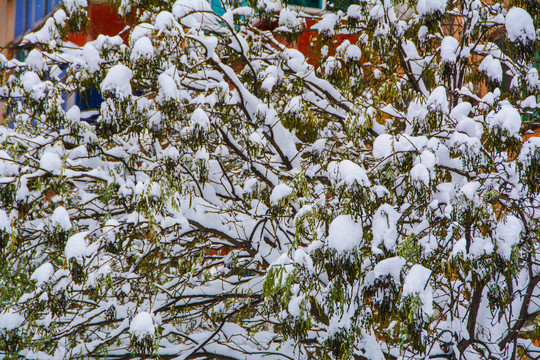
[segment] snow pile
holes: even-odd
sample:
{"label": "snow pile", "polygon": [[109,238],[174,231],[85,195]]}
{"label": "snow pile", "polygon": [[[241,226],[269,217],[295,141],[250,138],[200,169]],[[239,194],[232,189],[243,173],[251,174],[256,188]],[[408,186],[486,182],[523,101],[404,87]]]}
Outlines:
{"label": "snow pile", "polygon": [[287,197],[292,194],[293,190],[292,188],[285,184],[281,183],[274,187],[270,196],[270,200],[271,204],[276,205],[280,202],[279,201]]}
{"label": "snow pile", "polygon": [[291,31],[297,31],[301,30],[304,25],[303,20],[298,18],[296,12],[290,10],[286,8],[280,11],[278,24],[283,30],[287,29]]}
{"label": "snow pile", "polygon": [[424,164],[420,163],[418,163],[411,169],[410,174],[412,180],[424,183],[425,186],[429,185],[430,178],[430,174],[427,168]]}
{"label": "snow pile", "polygon": [[14,176],[19,175],[19,166],[10,160],[13,160],[11,156],[6,152],[2,150],[0,150],[0,175],[5,176]]}
{"label": "snow pile", "polygon": [[373,156],[376,158],[384,158],[390,156],[393,152],[393,141],[394,139],[392,135],[388,134],[380,134],[375,140],[373,144]]}
{"label": "snow pile", "polygon": [[316,24],[311,27],[312,29],[317,30],[322,34],[326,36],[330,36],[334,35],[335,31],[336,28],[339,22],[339,18],[336,14],[330,13],[332,14],[325,14],[322,19]]}
{"label": "snow pile", "polygon": [[300,317],[301,313],[301,309],[300,306],[305,297],[305,295],[302,295],[298,296],[292,296],[290,301],[289,302],[288,307],[288,311],[292,316],[296,317]]}
{"label": "snow pile", "polygon": [[67,120],[72,123],[76,123],[80,121],[81,116],[81,112],[79,107],[77,105],[73,105],[66,113],[66,115],[65,115]]}
{"label": "snow pile", "polygon": [[457,59],[457,52],[459,45],[459,44],[458,40],[451,36],[447,36],[442,40],[441,45],[441,60],[444,62],[455,63]]}
{"label": "snow pile", "polygon": [[495,237],[498,249],[497,252],[505,259],[509,259],[511,254],[512,248],[515,245],[520,241],[521,233],[523,229],[523,225],[521,221],[516,217],[512,215],[508,215],[505,219],[499,222],[495,230]]}
{"label": "snow pile", "polygon": [[7,331],[11,331],[16,329],[20,327],[23,323],[24,322],[24,318],[18,314],[11,312],[3,312],[5,313],[0,313],[0,329]]}
{"label": "snow pile", "polygon": [[412,295],[418,295],[422,303],[422,308],[426,315],[431,316],[433,313],[433,292],[431,286],[429,285],[429,281],[432,271],[422,266],[423,265],[415,264],[409,271],[405,279],[403,287],[403,296]]}
{"label": "snow pile", "polygon": [[449,111],[449,107],[445,88],[443,86],[439,86],[433,90],[428,98],[426,105],[430,110],[435,111],[439,111],[447,115]]}
{"label": "snow pile", "polygon": [[53,265],[48,262],[46,262],[40,266],[33,272],[31,276],[31,280],[34,280],[38,283],[35,285],[40,286],[51,278],[54,273],[54,269]]}
{"label": "snow pile", "polygon": [[377,263],[373,269],[375,278],[383,276],[391,276],[396,283],[400,283],[400,277],[401,271],[405,264],[406,264],[406,260],[399,256],[388,258]]}
{"label": "snow pile", "polygon": [[349,160],[344,160],[339,163],[335,162],[330,163],[328,167],[329,169],[329,176],[333,179],[350,186],[354,185],[356,183],[361,186],[370,186],[371,184],[366,172],[362,167],[355,163]]}
{"label": "snow pile", "polygon": [[502,81],[503,75],[503,71],[501,63],[498,59],[494,59],[492,55],[489,55],[484,58],[479,67],[479,71],[481,71],[485,73],[491,81],[495,81],[499,83]]}
{"label": "snow pile", "polygon": [[170,100],[174,100],[178,99],[178,88],[175,82],[172,77],[165,73],[163,73],[158,76],[159,90],[159,98],[161,102]]}
{"label": "snow pile", "polygon": [[62,160],[58,154],[54,152],[50,151],[46,151],[42,156],[40,160],[40,168],[41,168],[52,173],[56,175],[58,175],[62,166]]}
{"label": "snow pile", "polygon": [[26,71],[21,77],[21,83],[23,88],[27,93],[31,92],[34,88],[42,83],[40,78],[36,73],[31,71]]}
{"label": "snow pile", "polygon": [[525,10],[521,8],[514,7],[509,10],[506,16],[505,25],[509,40],[513,42],[519,42],[525,45],[529,43],[534,41],[536,37],[536,32],[533,20],[529,13]]}
{"label": "snow pile", "polygon": [[82,58],[86,67],[90,73],[94,73],[100,69],[100,64],[102,60],[97,49],[91,44],[87,42],[82,49]]}
{"label": "snow pile", "polygon": [[508,132],[509,137],[518,137],[521,128],[522,122],[521,115],[517,109],[510,105],[504,105],[497,113],[488,115],[489,129],[498,128],[503,131]]}
{"label": "snow pile", "polygon": [[144,36],[138,39],[135,43],[131,55],[131,61],[143,60],[148,59],[153,57],[154,53],[154,48],[151,41],[148,37]]}
{"label": "snow pile", "polygon": [[420,16],[424,16],[432,14],[438,12],[443,14],[445,10],[447,5],[447,0],[419,0],[417,6],[417,11]]}
{"label": "snow pile", "polygon": [[196,108],[192,114],[191,119],[191,120],[194,126],[197,126],[206,131],[210,130],[210,121],[207,115],[203,109],[199,108],[197,108],[197,110]]}
{"label": "snow pile", "polygon": [[118,97],[122,98],[126,98],[132,95],[132,90],[130,82],[133,76],[132,72],[129,68],[122,64],[118,64],[110,68],[105,78],[101,84],[101,90],[103,93],[108,92],[112,92]]}
{"label": "snow pile", "polygon": [[534,158],[537,157],[540,152],[540,138],[536,137],[532,137],[526,141],[522,146],[518,159],[526,168],[531,165]]}
{"label": "snow pile", "polygon": [[26,58],[25,62],[27,66],[30,70],[37,71],[43,70],[44,65],[45,61],[44,57],[40,51],[36,49],[32,49],[29,53]]}
{"label": "snow pile", "polygon": [[135,316],[131,322],[129,331],[133,335],[139,339],[149,336],[153,337],[155,333],[155,329],[154,322],[150,313],[144,311],[139,313]]}
{"label": "snow pile", "polygon": [[327,239],[327,243],[330,248],[336,250],[340,253],[351,251],[361,244],[363,235],[363,228],[361,223],[357,222],[349,215],[339,215],[331,222],[329,229],[329,234]]}
{"label": "snow pile", "polygon": [[58,206],[54,211],[50,218],[51,223],[53,227],[60,227],[62,230],[67,231],[71,229],[72,227],[70,217],[67,211],[63,206]]}
{"label": "snow pile", "polygon": [[376,254],[382,254],[382,250],[378,247],[383,244],[388,249],[392,249],[396,243],[397,237],[397,223],[401,215],[389,204],[383,204],[378,209],[373,216],[372,229],[373,236],[372,247],[372,251]]}
{"label": "snow pile", "polygon": [[98,244],[93,244],[89,245],[86,238],[89,232],[80,232],[70,237],[66,243],[65,248],[65,255],[67,259],[75,258],[80,259],[84,257],[90,256],[98,249]]}

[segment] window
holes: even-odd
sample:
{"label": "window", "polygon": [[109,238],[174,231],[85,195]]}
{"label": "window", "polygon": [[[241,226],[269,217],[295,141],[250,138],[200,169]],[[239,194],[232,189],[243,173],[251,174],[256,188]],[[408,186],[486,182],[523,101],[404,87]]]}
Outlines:
{"label": "window", "polygon": [[15,37],[19,37],[28,31],[32,29],[42,20],[52,13],[53,9],[54,10],[62,0],[16,0],[15,11]]}
{"label": "window", "polygon": [[323,9],[323,5],[325,5],[322,0],[290,0],[288,3],[289,5],[296,6],[304,8],[304,7],[308,8]]}

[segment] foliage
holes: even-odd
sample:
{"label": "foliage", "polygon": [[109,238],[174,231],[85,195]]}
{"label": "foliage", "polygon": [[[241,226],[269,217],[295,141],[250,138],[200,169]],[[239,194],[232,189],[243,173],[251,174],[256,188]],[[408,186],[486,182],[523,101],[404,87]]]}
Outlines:
{"label": "foliage", "polygon": [[[362,0],[342,12],[311,15],[268,1],[231,2],[223,16],[216,16],[204,0],[122,1],[115,3],[130,24],[119,37],[101,36],[81,48],[67,41],[67,34],[86,26],[86,12],[80,1],[69,1],[23,43],[34,48],[25,62],[0,58],[0,68],[10,78],[0,93],[9,103],[8,124],[0,130],[0,354],[15,358],[53,358],[307,359],[509,359],[538,357],[540,260],[539,221],[540,140],[523,140],[523,116],[535,122],[540,83],[533,61],[538,51],[539,8],[536,1],[436,0]],[[78,107],[66,105],[75,94],[97,88],[103,98],[98,119],[90,121]],[[313,41],[311,61],[292,45],[303,38]],[[275,30],[264,30],[277,21]]]}

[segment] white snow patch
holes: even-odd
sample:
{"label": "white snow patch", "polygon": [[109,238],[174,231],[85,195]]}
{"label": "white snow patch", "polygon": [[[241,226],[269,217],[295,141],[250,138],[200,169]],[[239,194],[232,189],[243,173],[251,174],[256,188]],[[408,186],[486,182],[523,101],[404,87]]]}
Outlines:
{"label": "white snow patch", "polygon": [[388,258],[381,261],[375,265],[374,270],[374,274],[376,278],[383,276],[388,276],[388,275],[392,276],[395,282],[400,283],[400,274],[403,267],[406,263],[405,259],[399,256],[395,257]]}
{"label": "white snow patch", "polygon": [[492,55],[489,55],[484,58],[479,67],[479,71],[483,72],[487,75],[490,80],[495,81],[499,83],[503,80],[503,71],[501,63],[498,59],[494,59]]}
{"label": "white snow patch", "polygon": [[503,258],[508,259],[510,258],[512,247],[518,243],[520,239],[523,229],[523,225],[521,221],[516,217],[512,215],[508,215],[505,219],[499,222],[495,230],[495,238],[497,241],[498,252]]}
{"label": "white snow patch", "polygon": [[448,101],[445,88],[443,86],[439,86],[432,91],[428,99],[426,104],[429,109],[433,111],[440,111],[444,114],[448,114],[449,109],[448,105]]}
{"label": "white snow patch", "polygon": [[139,313],[135,316],[131,322],[129,331],[133,335],[138,338],[143,338],[147,336],[154,336],[155,332],[155,328],[153,319],[151,314],[145,311]]}
{"label": "white snow patch", "polygon": [[40,286],[51,278],[54,273],[54,269],[53,265],[48,262],[46,262],[37,268],[32,274],[30,278],[37,281],[37,286]]}
{"label": "white snow patch", "polygon": [[115,93],[116,96],[122,98],[128,97],[132,95],[132,90],[130,82],[132,78],[133,74],[129,68],[122,64],[118,64],[110,68],[105,78],[101,84],[101,91],[105,92],[109,91]]}
{"label": "white snow patch", "polygon": [[509,136],[514,137],[518,137],[520,129],[521,129],[522,121],[519,111],[509,104],[504,106],[496,113],[488,117],[489,125],[490,129],[497,127],[502,130],[508,132]]}
{"label": "white snow patch", "polygon": [[0,329],[2,329],[6,331],[10,331],[14,330],[18,328],[23,324],[24,320],[24,318],[18,314],[11,312],[3,312],[5,313],[0,313]]}
{"label": "white snow patch", "polygon": [[291,187],[285,184],[281,183],[274,187],[270,196],[270,200],[271,204],[276,205],[280,202],[279,201],[287,197],[292,194],[293,190]]}
{"label": "white snow patch", "polygon": [[87,241],[86,236],[91,232],[80,232],[70,237],[66,243],[65,248],[65,255],[67,259],[76,258],[81,258],[92,255],[97,249],[97,244],[93,244],[89,245]]}
{"label": "white snow patch", "polygon": [[349,215],[339,215],[331,222],[329,229],[329,234],[327,239],[327,243],[329,247],[336,250],[340,253],[351,251],[362,243],[363,229],[361,222],[357,222]]}
{"label": "white snow patch", "polygon": [[377,254],[382,253],[382,250],[378,248],[382,243],[388,249],[392,249],[396,243],[397,237],[397,222],[401,216],[390,204],[383,204],[378,209],[373,216],[372,229],[373,236],[372,251]]}
{"label": "white snow patch", "polygon": [[433,313],[433,298],[432,289],[428,282],[432,271],[422,266],[423,265],[415,264],[409,271],[405,279],[402,292],[403,296],[417,294],[422,302],[422,310],[430,317]]}
{"label": "white snow patch", "polygon": [[533,19],[527,11],[521,8],[513,7],[508,12],[506,16],[505,23],[506,30],[508,35],[508,39],[513,42],[519,41],[524,45],[534,41],[536,37],[536,32]]}
{"label": "white snow patch", "polygon": [[130,57],[132,61],[136,60],[147,59],[152,58],[154,54],[154,47],[151,41],[148,37],[144,36],[136,41],[133,47],[133,49]]}
{"label": "white snow patch", "polygon": [[54,211],[50,218],[52,226],[55,227],[59,226],[62,230],[67,231],[71,229],[72,227],[70,217],[67,211],[63,206],[58,206]]}
{"label": "white snow patch", "polygon": [[60,173],[60,169],[62,166],[62,160],[59,155],[55,153],[50,151],[46,151],[42,156],[40,160],[40,168],[53,173],[55,175]]}
{"label": "white snow patch", "polygon": [[444,62],[455,63],[457,59],[457,52],[459,45],[458,40],[451,36],[446,36],[441,43],[441,60]]}
{"label": "white snow patch", "polygon": [[423,16],[431,14],[437,12],[444,13],[447,5],[447,0],[419,0],[417,6],[417,11],[420,16]]}

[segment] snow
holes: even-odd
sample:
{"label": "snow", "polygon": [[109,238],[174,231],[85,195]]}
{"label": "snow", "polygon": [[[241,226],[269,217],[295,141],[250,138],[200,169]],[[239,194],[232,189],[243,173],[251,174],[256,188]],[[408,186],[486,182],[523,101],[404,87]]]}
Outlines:
{"label": "snow", "polygon": [[67,259],[75,258],[79,259],[87,256],[91,256],[97,248],[96,244],[89,245],[86,238],[89,232],[81,232],[71,236],[66,243],[65,248],[65,255]]}
{"label": "snow", "polygon": [[510,137],[519,137],[519,133],[521,128],[522,122],[521,116],[518,110],[509,104],[502,107],[499,111],[493,114],[488,115],[489,129],[498,128],[503,131],[507,132]]}
{"label": "snow", "polygon": [[21,81],[23,89],[27,92],[31,92],[34,88],[42,83],[40,78],[36,73],[31,71],[26,71],[21,77]]}
{"label": "snow", "polygon": [[383,276],[392,276],[392,277],[396,283],[400,283],[400,276],[402,268],[406,265],[406,260],[399,256],[388,258],[381,261],[376,264],[373,270],[376,278]]}
{"label": "snow", "polygon": [[327,240],[327,245],[332,249],[337,250],[338,253],[350,252],[360,245],[363,239],[363,227],[361,223],[356,221],[349,215],[338,215],[331,223],[329,227],[329,234]]}
{"label": "snow", "polygon": [[536,32],[533,19],[527,11],[521,8],[513,7],[508,12],[506,16],[505,23],[506,30],[508,35],[508,39],[513,42],[519,42],[525,45],[532,42],[536,39]]}
{"label": "snow", "polygon": [[19,175],[20,171],[19,170],[19,166],[15,163],[11,160],[13,160],[11,156],[6,152],[2,150],[0,150],[0,175],[5,176],[14,176]]}
{"label": "snow", "polygon": [[410,269],[405,279],[403,286],[403,296],[412,295],[418,295],[422,302],[422,308],[429,317],[433,314],[433,300],[432,289],[429,284],[429,280],[431,276],[431,270],[430,270],[419,264],[415,264]]}
{"label": "snow", "polygon": [[0,229],[7,232],[10,230],[11,230],[11,222],[9,217],[7,213],[2,209],[0,209]]}
{"label": "snow", "polygon": [[155,51],[151,41],[148,37],[142,35],[135,43],[131,55],[131,59],[132,61],[149,59],[153,57]]}
{"label": "snow", "polygon": [[338,24],[339,20],[339,18],[336,14],[332,13],[328,14],[325,14],[322,19],[317,23],[310,28],[316,30],[317,30],[322,34],[326,36],[330,36],[334,34],[335,33],[335,29]]}
{"label": "snow", "polygon": [[102,60],[97,49],[92,45],[92,44],[88,43],[83,46],[82,51],[82,58],[85,63],[87,68],[90,73],[96,73],[100,68],[100,64]]}
{"label": "snow", "polygon": [[344,160],[337,164],[333,161],[329,166],[329,171],[334,179],[344,183],[349,186],[355,185],[355,183],[361,186],[370,186],[371,184],[366,172],[361,166],[349,160]]}
{"label": "snow", "polygon": [[20,327],[24,322],[24,318],[20,315],[16,313],[10,312],[2,312],[4,313],[0,313],[0,329],[2,329],[6,331],[11,331],[16,329]]}
{"label": "snow", "polygon": [[416,7],[417,11],[420,16],[424,16],[432,14],[438,12],[443,14],[445,10],[447,5],[447,0],[419,0]]}
{"label": "snow", "polygon": [[198,125],[202,130],[208,131],[210,128],[210,121],[207,114],[206,113],[203,109],[199,108],[198,108],[192,113],[191,120],[194,125]]}
{"label": "snow", "polygon": [[159,99],[162,101],[174,100],[178,99],[178,88],[175,82],[172,77],[165,73],[161,73],[158,77],[159,89]]}
{"label": "snow", "polygon": [[286,8],[282,9],[279,15],[279,20],[278,22],[279,26],[285,27],[286,28],[292,31],[296,31],[301,30],[304,24],[304,20],[297,18],[297,13],[293,11]]}
{"label": "snow", "polygon": [[171,13],[167,11],[161,11],[156,17],[155,24],[154,22],[154,27],[158,32],[157,36],[158,36],[162,33],[166,32],[174,27],[175,21],[176,23],[175,18],[172,13]]}
{"label": "snow", "polygon": [[79,122],[81,117],[81,113],[80,109],[77,105],[73,105],[66,113],[66,118],[69,122],[73,123],[77,123]]}
{"label": "snow", "polygon": [[293,191],[293,189],[289,186],[285,184],[281,183],[274,187],[270,196],[270,201],[272,205],[276,205],[283,199],[291,195]]}
{"label": "snow", "polygon": [[465,184],[461,187],[460,192],[469,200],[474,200],[476,194],[481,185],[478,181],[473,181]]}
{"label": "snow", "polygon": [[376,158],[384,158],[390,156],[393,152],[393,136],[389,134],[380,134],[375,140],[373,144],[373,156]]}
{"label": "snow", "polygon": [[360,61],[362,56],[362,53],[360,48],[356,45],[353,44],[348,46],[345,52],[344,58],[346,62]]}
{"label": "snow", "polygon": [[26,64],[30,70],[37,71],[43,70],[45,64],[45,60],[43,55],[39,50],[35,49],[32,49],[28,54],[25,61]]}
{"label": "snow", "polygon": [[62,230],[67,231],[71,229],[72,227],[70,217],[67,211],[63,206],[60,206],[56,208],[51,216],[50,221],[51,219],[51,224],[55,227],[59,226]]}
{"label": "snow", "polygon": [[451,36],[446,36],[441,43],[441,60],[444,62],[455,63],[457,59],[457,52],[459,45],[459,43],[457,39]]}
{"label": "snow", "polygon": [[383,252],[378,248],[382,243],[388,249],[392,249],[396,243],[397,237],[397,223],[401,215],[389,204],[383,204],[378,209],[373,216],[372,229],[373,238],[372,245],[372,251],[377,254],[381,254]]}
{"label": "snow", "polygon": [[41,168],[47,171],[51,172],[56,175],[60,173],[60,170],[62,166],[62,160],[58,154],[54,152],[48,151],[46,151],[42,156],[40,160],[40,168]]}
{"label": "snow", "polygon": [[101,84],[101,92],[110,92],[114,93],[117,97],[122,98],[128,97],[132,95],[132,90],[130,82],[133,76],[133,72],[129,68],[122,64],[119,64],[114,66],[109,69],[105,78]]}
{"label": "snow", "polygon": [[503,80],[503,71],[501,63],[498,59],[494,59],[492,55],[489,55],[484,58],[479,67],[479,71],[481,71],[485,73],[491,81],[495,81],[499,83]]}
{"label": "snow", "polygon": [[33,272],[31,276],[31,280],[34,280],[38,283],[35,285],[40,286],[51,278],[54,273],[54,269],[53,265],[48,262],[46,262],[40,266]]}
{"label": "snow", "polygon": [[292,316],[296,317],[300,317],[301,315],[301,310],[300,306],[305,297],[305,295],[301,295],[299,296],[293,296],[289,302],[288,307],[288,311]]}
{"label": "snow", "polygon": [[80,8],[88,7],[87,0],[64,0],[63,3],[68,11],[68,13],[70,13]]}
{"label": "snow", "polygon": [[433,111],[439,111],[444,114],[448,114],[449,110],[448,99],[447,100],[446,90],[443,86],[439,86],[432,91],[427,100],[426,104],[429,109]]}
{"label": "snow", "polygon": [[497,245],[497,252],[505,259],[510,259],[511,252],[514,245],[518,244],[520,240],[521,234],[524,228],[522,222],[516,217],[512,215],[508,215],[497,224],[495,231],[495,237]]}
{"label": "snow", "polygon": [[533,158],[537,157],[540,152],[540,137],[530,137],[527,141],[523,143],[518,159],[525,167],[531,166]]}
{"label": "snow", "polygon": [[155,332],[155,328],[153,319],[151,314],[145,311],[138,313],[131,322],[129,330],[130,333],[139,339],[149,336],[154,336]]}
{"label": "snow", "polygon": [[411,169],[410,174],[412,180],[417,181],[424,183],[424,185],[428,186],[429,184],[430,178],[430,174],[427,168],[424,164],[420,163],[418,164],[417,164]]}

